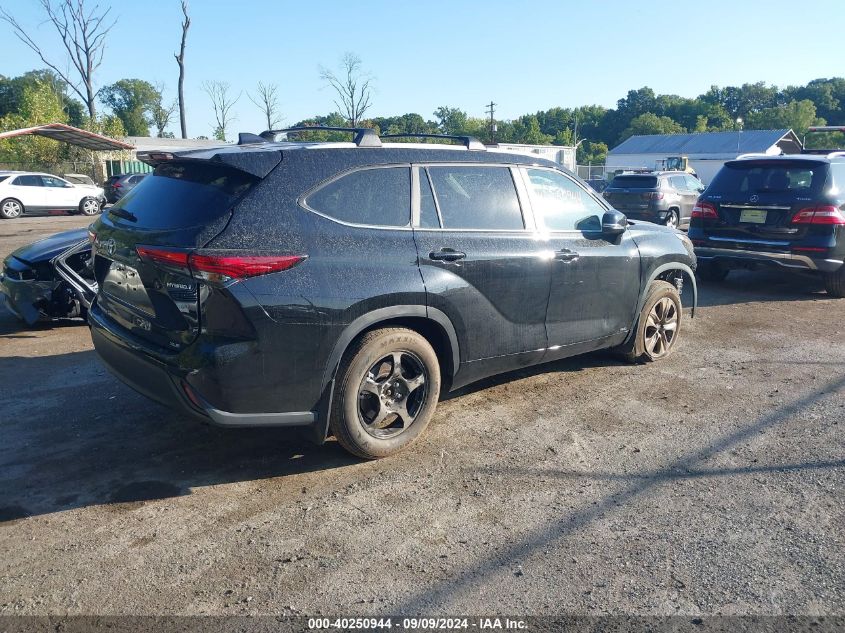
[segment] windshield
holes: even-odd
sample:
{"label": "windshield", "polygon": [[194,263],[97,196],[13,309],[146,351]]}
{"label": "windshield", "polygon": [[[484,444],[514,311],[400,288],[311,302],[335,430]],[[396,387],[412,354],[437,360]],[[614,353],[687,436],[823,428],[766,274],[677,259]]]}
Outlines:
{"label": "windshield", "polygon": [[621,188],[652,189],[657,187],[657,176],[639,175],[621,175],[614,178],[611,184],[611,187],[616,188]]}
{"label": "windshield", "polygon": [[788,193],[798,195],[816,194],[822,189],[826,176],[825,163],[809,161],[739,161],[727,163],[718,173],[707,189],[708,194],[733,193],[751,194],[760,193]]}
{"label": "windshield", "polygon": [[132,224],[139,227],[165,229],[183,228],[204,224],[215,219],[230,209],[236,200],[245,193],[259,180],[255,177],[227,167],[203,162],[173,162],[160,165],[110,209],[125,209],[138,219]]}

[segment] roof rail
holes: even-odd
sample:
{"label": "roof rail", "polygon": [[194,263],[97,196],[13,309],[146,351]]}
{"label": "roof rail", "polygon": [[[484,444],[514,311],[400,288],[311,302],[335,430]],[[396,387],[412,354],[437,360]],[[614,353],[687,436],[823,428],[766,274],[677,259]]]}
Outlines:
{"label": "roof rail", "polygon": [[825,133],[826,132],[845,132],[845,126],[810,126],[807,130],[807,132]]}
{"label": "roof rail", "polygon": [[423,133],[399,133],[393,134],[380,135],[382,139],[397,138],[422,138],[443,139],[458,140],[469,150],[473,150],[480,151],[488,148],[476,138],[472,136],[460,135],[447,135]]}
{"label": "roof rail", "polygon": [[322,131],[345,132],[354,134],[353,142],[360,147],[381,147],[381,142],[374,129],[370,128],[336,127],[324,126],[300,126],[275,130],[268,130],[261,133],[260,136],[265,141],[275,142],[278,135],[294,132],[310,131],[308,132]]}

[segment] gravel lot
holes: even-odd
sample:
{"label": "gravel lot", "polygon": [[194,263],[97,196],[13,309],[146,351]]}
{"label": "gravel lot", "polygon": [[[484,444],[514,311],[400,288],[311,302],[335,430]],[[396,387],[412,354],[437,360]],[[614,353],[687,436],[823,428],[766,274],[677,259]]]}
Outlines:
{"label": "gravel lot", "polygon": [[[109,375],[97,359],[84,324],[67,321],[25,330],[5,311],[0,323],[0,614],[472,614],[845,614],[845,444],[843,440],[845,404],[845,300],[829,300],[813,279],[734,272],[723,285],[701,285],[702,306],[695,320],[686,319],[680,345],[669,359],[649,366],[630,366],[598,353],[473,384],[441,405],[426,435],[404,455],[368,464],[350,458],[333,442],[315,448],[290,430],[228,431],[198,425],[144,399]],[[41,235],[89,223],[85,218],[0,220],[0,257]]]}

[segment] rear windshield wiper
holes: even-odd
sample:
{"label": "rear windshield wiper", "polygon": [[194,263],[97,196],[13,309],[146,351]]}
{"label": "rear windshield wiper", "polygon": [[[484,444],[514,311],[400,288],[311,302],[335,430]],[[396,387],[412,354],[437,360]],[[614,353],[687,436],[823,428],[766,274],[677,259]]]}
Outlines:
{"label": "rear windshield wiper", "polygon": [[132,213],[124,209],[120,208],[110,208],[109,213],[113,215],[127,220],[133,222],[137,222],[137,217]]}

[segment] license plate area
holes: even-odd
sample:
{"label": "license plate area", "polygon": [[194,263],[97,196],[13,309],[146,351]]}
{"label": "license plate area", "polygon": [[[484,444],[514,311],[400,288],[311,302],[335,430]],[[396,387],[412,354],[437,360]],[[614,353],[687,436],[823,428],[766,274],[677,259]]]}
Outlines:
{"label": "license plate area", "polygon": [[762,209],[742,209],[740,215],[739,221],[742,223],[761,224],[765,224],[767,217],[767,211]]}
{"label": "license plate area", "polygon": [[138,271],[132,267],[112,260],[102,284],[102,291],[120,302],[133,307],[151,316],[155,316],[155,310]]}

